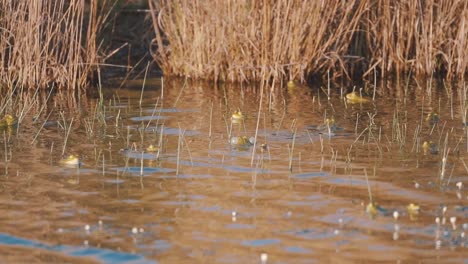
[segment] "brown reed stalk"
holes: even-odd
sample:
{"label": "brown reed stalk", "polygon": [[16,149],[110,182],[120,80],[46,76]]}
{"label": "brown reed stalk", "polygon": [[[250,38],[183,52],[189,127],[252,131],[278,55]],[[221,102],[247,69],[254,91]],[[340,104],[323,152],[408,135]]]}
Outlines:
{"label": "brown reed stalk", "polygon": [[308,73],[325,71],[329,69],[341,69],[344,64],[343,58],[359,21],[360,16],[364,13],[365,1],[343,1],[337,0],[325,1],[273,0],[251,1],[221,0],[149,0],[156,37],[154,41],[153,57],[159,64],[166,75],[187,76],[199,79],[238,81],[251,81],[292,79],[304,80]]}
{"label": "brown reed stalk", "polygon": [[374,67],[379,68],[383,74],[390,73],[414,72],[416,75],[430,77],[436,72],[449,78],[455,77],[463,78],[468,69],[468,44],[466,40],[468,33],[468,2],[464,0],[445,1],[441,0],[368,0],[368,8],[361,22],[363,29],[366,33],[366,49],[367,59],[371,66],[366,73],[370,73]]}
{"label": "brown reed stalk", "polygon": [[391,73],[404,74],[411,72],[419,76],[432,77],[434,73],[450,78],[463,78],[468,70],[468,44],[466,39],[468,34],[468,2],[464,0],[445,1],[441,0],[396,0],[332,1],[266,0],[257,1],[215,0],[149,0],[156,37],[153,42],[152,54],[166,75],[186,76],[201,79],[237,81],[249,81],[294,79],[302,80],[311,73],[325,74],[329,69],[336,75],[339,71],[347,74],[348,66],[361,65],[364,76],[378,69],[383,77]]}
{"label": "brown reed stalk", "polygon": [[99,33],[103,27],[111,6],[111,1],[105,0],[93,0],[89,1],[81,0],[52,0],[30,1],[0,0],[0,84],[8,89],[17,86],[28,88],[46,88],[52,86],[63,88],[70,88],[85,87],[101,61],[99,54],[102,46],[97,42]]}

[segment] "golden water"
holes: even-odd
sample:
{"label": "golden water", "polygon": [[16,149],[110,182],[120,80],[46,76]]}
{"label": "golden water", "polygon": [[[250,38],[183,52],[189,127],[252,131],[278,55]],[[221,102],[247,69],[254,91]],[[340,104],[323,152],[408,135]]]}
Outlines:
{"label": "golden water", "polygon": [[[29,110],[17,129],[2,130],[0,161],[0,262],[100,262],[117,263],[131,260],[135,263],[261,263],[261,256],[267,257],[266,263],[373,263],[380,261],[393,263],[440,262],[460,263],[468,261],[466,232],[468,191],[466,131],[462,123],[463,108],[458,90],[412,86],[406,91],[403,83],[379,85],[375,102],[349,105],[341,97],[339,89],[333,89],[330,101],[321,89],[301,86],[281,92],[264,92],[259,119],[260,91],[248,87],[232,86],[227,87],[173,80],[165,83],[163,92],[159,80],[150,80],[141,95],[141,82],[118,89],[104,89],[102,109],[98,97],[54,93],[46,103],[47,94],[39,96],[39,103]],[[254,136],[258,124],[256,146],[234,147],[229,144],[229,130],[235,136]],[[65,153],[79,155],[83,164],[78,168],[60,165],[64,143],[71,123]],[[339,128],[330,135],[310,129],[333,117]],[[424,153],[420,145],[429,139],[439,145],[439,154]],[[374,218],[365,211],[370,200],[368,187],[380,208]],[[231,114],[239,108],[246,118],[242,124],[231,124]],[[434,126],[425,120],[427,113],[437,112],[441,119]],[[411,203],[421,206],[419,214],[411,215],[406,208]],[[159,152],[145,152],[150,144],[161,145]],[[261,151],[260,144],[268,144],[268,150]],[[450,222],[450,217],[457,217],[454,226]],[[395,210],[400,214],[396,221],[393,216]],[[41,128],[50,112],[49,122]],[[442,164],[444,156],[447,161],[444,170]],[[39,118],[33,123],[33,117],[39,113]],[[463,182],[461,190],[455,185]]]}

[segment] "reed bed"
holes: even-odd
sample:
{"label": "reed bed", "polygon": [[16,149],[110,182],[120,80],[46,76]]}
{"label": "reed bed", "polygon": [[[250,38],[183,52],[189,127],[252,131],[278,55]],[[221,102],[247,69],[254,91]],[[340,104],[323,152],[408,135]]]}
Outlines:
{"label": "reed bed", "polygon": [[362,20],[362,29],[366,34],[366,59],[371,66],[369,72],[376,66],[384,75],[388,72],[399,73],[411,71],[417,75],[431,77],[434,73],[450,78],[463,78],[468,70],[468,44],[466,40],[468,36],[468,2],[463,0],[446,1],[436,0],[400,0],[396,1],[386,0],[369,0],[369,5]]}
{"label": "reed bed", "polygon": [[95,0],[88,1],[82,0],[52,0],[30,1],[0,0],[0,59],[2,63],[0,67],[0,83],[7,89],[18,86],[26,88],[45,88],[53,86],[64,88],[71,88],[84,87],[95,72],[102,59],[99,55],[101,46],[98,42],[98,36],[105,22],[112,3],[106,0],[101,1]]}
{"label": "reed bed", "polygon": [[466,39],[468,32],[468,2],[463,0],[448,1],[434,0],[413,0],[317,1],[282,0],[278,1],[190,0],[149,0],[156,38],[152,42],[152,54],[166,75],[191,77],[197,79],[224,80],[228,81],[297,80],[303,81],[310,74],[327,75],[331,72],[335,76],[344,75],[350,77],[349,73],[359,66],[363,77],[381,72],[380,76],[409,72],[430,77],[436,74],[449,78],[465,78],[468,68],[468,46]]}
{"label": "reed bed", "polygon": [[197,0],[193,1],[183,0],[149,0],[153,16],[153,23],[156,37],[153,42],[156,46],[153,56],[166,75],[188,76],[198,79],[206,79],[236,81],[251,81],[291,79],[304,80],[307,74],[314,72],[324,72],[330,69],[340,68],[344,63],[344,55],[353,36],[353,32],[357,29],[360,15],[364,13],[365,1],[305,1],[289,0],[273,1]]}

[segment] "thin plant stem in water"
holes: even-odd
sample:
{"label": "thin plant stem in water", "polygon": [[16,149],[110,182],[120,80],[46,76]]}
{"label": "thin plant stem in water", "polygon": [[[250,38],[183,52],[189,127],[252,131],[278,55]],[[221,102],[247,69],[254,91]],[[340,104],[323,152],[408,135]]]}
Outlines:
{"label": "thin plant stem in water", "polygon": [[68,126],[66,135],[64,141],[64,143],[62,151],[62,157],[65,153],[65,152],[68,140],[71,130],[74,119],[73,116]]}
{"label": "thin plant stem in water", "polygon": [[442,159],[440,173],[440,181],[442,185],[443,179],[444,181],[446,167],[447,163],[448,156],[450,152],[450,148],[446,145],[448,145],[448,137],[449,135],[447,131],[444,144],[444,147]]}
{"label": "thin plant stem in water", "polygon": [[145,87],[147,76],[148,69],[150,64],[150,62],[148,62],[145,70],[145,73],[142,85],[140,97],[139,103],[139,107],[141,108],[143,97],[143,95]]}
{"label": "thin plant stem in water", "polygon": [[212,135],[212,124],[213,108],[213,101],[211,102],[210,113],[210,120],[209,133],[208,137],[211,139]]}
{"label": "thin plant stem in water", "polygon": [[188,77],[185,77],[183,86],[182,87],[179,92],[177,97],[173,105],[174,109],[175,108],[180,98],[180,97],[186,86],[188,81]]}
{"label": "thin plant stem in water", "polygon": [[6,133],[7,132],[3,131],[4,143],[4,148],[5,164],[5,175],[8,175],[8,166],[9,162],[8,155],[8,151]]}
{"label": "thin plant stem in water", "polygon": [[47,122],[49,118],[52,113],[52,111],[51,111],[45,120],[42,124],[35,136],[31,142],[31,144],[34,144],[36,140],[44,126]]}
{"label": "thin plant stem in water", "polygon": [[373,203],[373,199],[371,189],[369,182],[366,168],[364,168],[364,172],[366,180],[366,182],[368,190],[369,197],[370,203]]}
{"label": "thin plant stem in water", "polygon": [[263,99],[264,85],[266,85],[266,83],[264,82],[262,82],[260,92],[259,106],[257,116],[257,120],[255,134],[252,151],[251,158],[251,166],[253,166],[254,159],[256,150],[257,139],[258,135],[258,131],[260,122],[262,105]]}
{"label": "thin plant stem in water", "polygon": [[293,154],[295,145],[295,141],[297,132],[297,128],[296,127],[293,133],[293,136],[292,143],[289,155],[289,167],[288,167],[291,174],[292,172],[292,168]]}
{"label": "thin plant stem in water", "polygon": [[154,117],[157,110],[157,108],[159,101],[159,97],[158,97],[152,112],[151,117],[148,122],[145,128],[146,129],[148,129],[152,121],[153,116]]}
{"label": "thin plant stem in water", "polygon": [[376,88],[377,82],[377,75],[375,67],[374,69],[374,82],[373,91],[373,95],[372,100],[375,101]]}
{"label": "thin plant stem in water", "polygon": [[190,148],[187,141],[185,136],[186,130],[186,129],[181,130],[183,129],[180,127],[180,123],[178,124],[179,126],[179,131],[182,131],[182,138],[183,142],[182,142],[187,148],[187,152],[188,152],[191,165],[193,168],[193,161],[191,153]]}
{"label": "thin plant stem in water", "polygon": [[[179,128],[179,135],[178,139],[177,152],[176,175],[177,177],[179,174],[180,157],[181,143],[182,132]],[[179,126],[180,128],[180,123]]]}

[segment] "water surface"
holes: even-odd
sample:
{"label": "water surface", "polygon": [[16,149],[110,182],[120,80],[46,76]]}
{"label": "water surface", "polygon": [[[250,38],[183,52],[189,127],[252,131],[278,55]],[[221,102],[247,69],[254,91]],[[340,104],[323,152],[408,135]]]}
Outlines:
{"label": "water surface", "polygon": [[[419,261],[457,263],[468,262],[466,233],[467,229],[467,145],[460,94],[437,87],[429,88],[413,87],[406,91],[404,85],[390,84],[378,87],[375,103],[349,104],[340,97],[340,88],[332,89],[331,99],[319,88],[299,87],[282,92],[264,93],[261,111],[259,91],[249,87],[198,84],[174,80],[165,82],[163,92],[157,80],[146,86],[143,93],[132,87],[105,90],[103,102],[96,96],[77,96],[55,93],[47,103],[42,95],[24,118],[17,130],[2,130],[0,161],[0,246],[2,262],[8,262],[189,263],[260,263],[262,253],[269,263],[414,262]],[[255,136],[258,125],[256,146],[230,146],[229,136]],[[66,153],[79,155],[83,164],[80,168],[60,165],[64,144]],[[341,129],[328,133],[314,129],[332,116]],[[439,144],[439,154],[425,154],[421,147],[424,140]],[[244,113],[245,121],[231,125],[231,114],[238,108]],[[369,187],[373,201],[380,205],[374,217],[365,211],[370,201]],[[437,112],[441,119],[434,125],[424,119],[430,112]],[[418,215],[407,211],[407,206],[412,203],[421,207]],[[159,146],[156,152],[145,151],[149,145]],[[267,144],[267,149],[261,149],[260,144]],[[449,221],[456,216],[454,224]]]}

